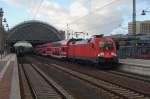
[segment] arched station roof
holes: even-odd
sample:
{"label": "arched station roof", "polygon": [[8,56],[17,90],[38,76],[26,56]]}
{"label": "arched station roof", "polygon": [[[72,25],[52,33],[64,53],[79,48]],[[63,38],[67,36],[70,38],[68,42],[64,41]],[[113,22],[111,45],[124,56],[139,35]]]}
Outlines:
{"label": "arched station roof", "polygon": [[46,23],[39,21],[31,20],[33,21],[26,21],[17,25],[11,29],[10,29],[9,33],[10,33],[8,36],[7,41],[8,39],[8,42],[14,43],[18,41],[29,41],[31,43],[35,43],[36,41],[40,43],[41,42],[52,42],[61,40],[62,38],[59,31],[57,29],[50,25]]}

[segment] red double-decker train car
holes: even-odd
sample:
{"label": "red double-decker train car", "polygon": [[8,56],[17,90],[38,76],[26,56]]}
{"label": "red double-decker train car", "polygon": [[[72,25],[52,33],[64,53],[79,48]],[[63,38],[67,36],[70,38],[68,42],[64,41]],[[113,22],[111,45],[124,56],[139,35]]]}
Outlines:
{"label": "red double-decker train car", "polygon": [[67,58],[68,54],[68,48],[69,44],[68,46],[70,40],[62,40],[64,41],[59,41],[51,43],[51,55],[52,57],[61,58]]}
{"label": "red double-decker train car", "polygon": [[116,52],[116,46],[114,41],[110,38],[106,38],[99,36],[94,36],[90,39],[74,39],[66,40],[55,42],[48,44],[44,44],[44,45],[43,49],[45,49],[43,53],[52,57],[61,58],[61,59],[76,60],[82,60],[91,62],[100,64],[101,63],[118,63],[118,60]]}
{"label": "red double-decker train car", "polygon": [[34,51],[36,52],[34,53],[45,56],[50,56],[51,54],[51,43],[49,43],[45,44],[36,46]]}

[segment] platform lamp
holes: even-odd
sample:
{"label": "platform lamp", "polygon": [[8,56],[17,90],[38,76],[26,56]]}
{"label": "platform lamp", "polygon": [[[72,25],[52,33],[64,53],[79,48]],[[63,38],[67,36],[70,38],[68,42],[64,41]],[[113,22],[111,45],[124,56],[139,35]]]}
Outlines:
{"label": "platform lamp", "polygon": [[3,21],[5,24],[7,22],[6,18],[4,18]]}
{"label": "platform lamp", "polygon": [[9,31],[9,26],[10,25],[6,24],[7,31]]}
{"label": "platform lamp", "polygon": [[7,22],[6,18],[3,18],[4,27],[6,27]]}
{"label": "platform lamp", "polygon": [[141,16],[142,15],[146,15],[147,12],[150,12],[150,11],[142,10]]}
{"label": "platform lamp", "polygon": [[5,17],[3,20],[3,26],[5,33],[7,30],[7,21]]}

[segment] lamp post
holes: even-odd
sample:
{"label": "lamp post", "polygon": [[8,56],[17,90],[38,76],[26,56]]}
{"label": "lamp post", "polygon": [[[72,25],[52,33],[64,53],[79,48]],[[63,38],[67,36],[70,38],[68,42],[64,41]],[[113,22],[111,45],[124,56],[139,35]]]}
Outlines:
{"label": "lamp post", "polygon": [[66,35],[66,39],[69,39],[70,34],[69,31],[69,24],[67,24],[67,28]]}
{"label": "lamp post", "polygon": [[0,8],[0,50],[1,60],[2,58],[2,48],[3,36],[3,24],[2,26],[3,18],[3,13],[4,13],[2,8]]}
{"label": "lamp post", "polygon": [[3,53],[5,58],[7,52],[7,48],[6,45],[7,47],[6,38],[7,24],[8,26],[6,18],[3,19],[3,25],[4,23],[3,28],[4,28],[3,41]]}
{"label": "lamp post", "polygon": [[3,15],[4,13],[2,8],[0,8],[0,49],[1,59],[2,57],[3,52],[5,56],[6,51],[5,53],[6,49],[6,45],[7,47],[6,40],[6,29],[8,28],[9,31],[9,26],[8,26],[6,18],[3,18]]}
{"label": "lamp post", "polygon": [[132,21],[133,21],[132,27],[133,29],[132,30],[133,34],[135,37],[136,39],[136,0],[133,0],[133,17]]}
{"label": "lamp post", "polygon": [[2,8],[0,8],[0,27],[1,29],[2,25],[3,13],[4,13]]}

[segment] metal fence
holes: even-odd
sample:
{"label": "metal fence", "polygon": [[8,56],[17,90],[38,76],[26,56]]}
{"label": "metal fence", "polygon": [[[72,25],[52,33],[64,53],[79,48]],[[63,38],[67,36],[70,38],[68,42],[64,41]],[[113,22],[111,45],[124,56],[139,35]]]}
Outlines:
{"label": "metal fence", "polygon": [[148,46],[120,46],[119,51],[118,49],[118,54],[119,58],[137,58],[146,59],[150,59],[150,46],[146,47]]}

